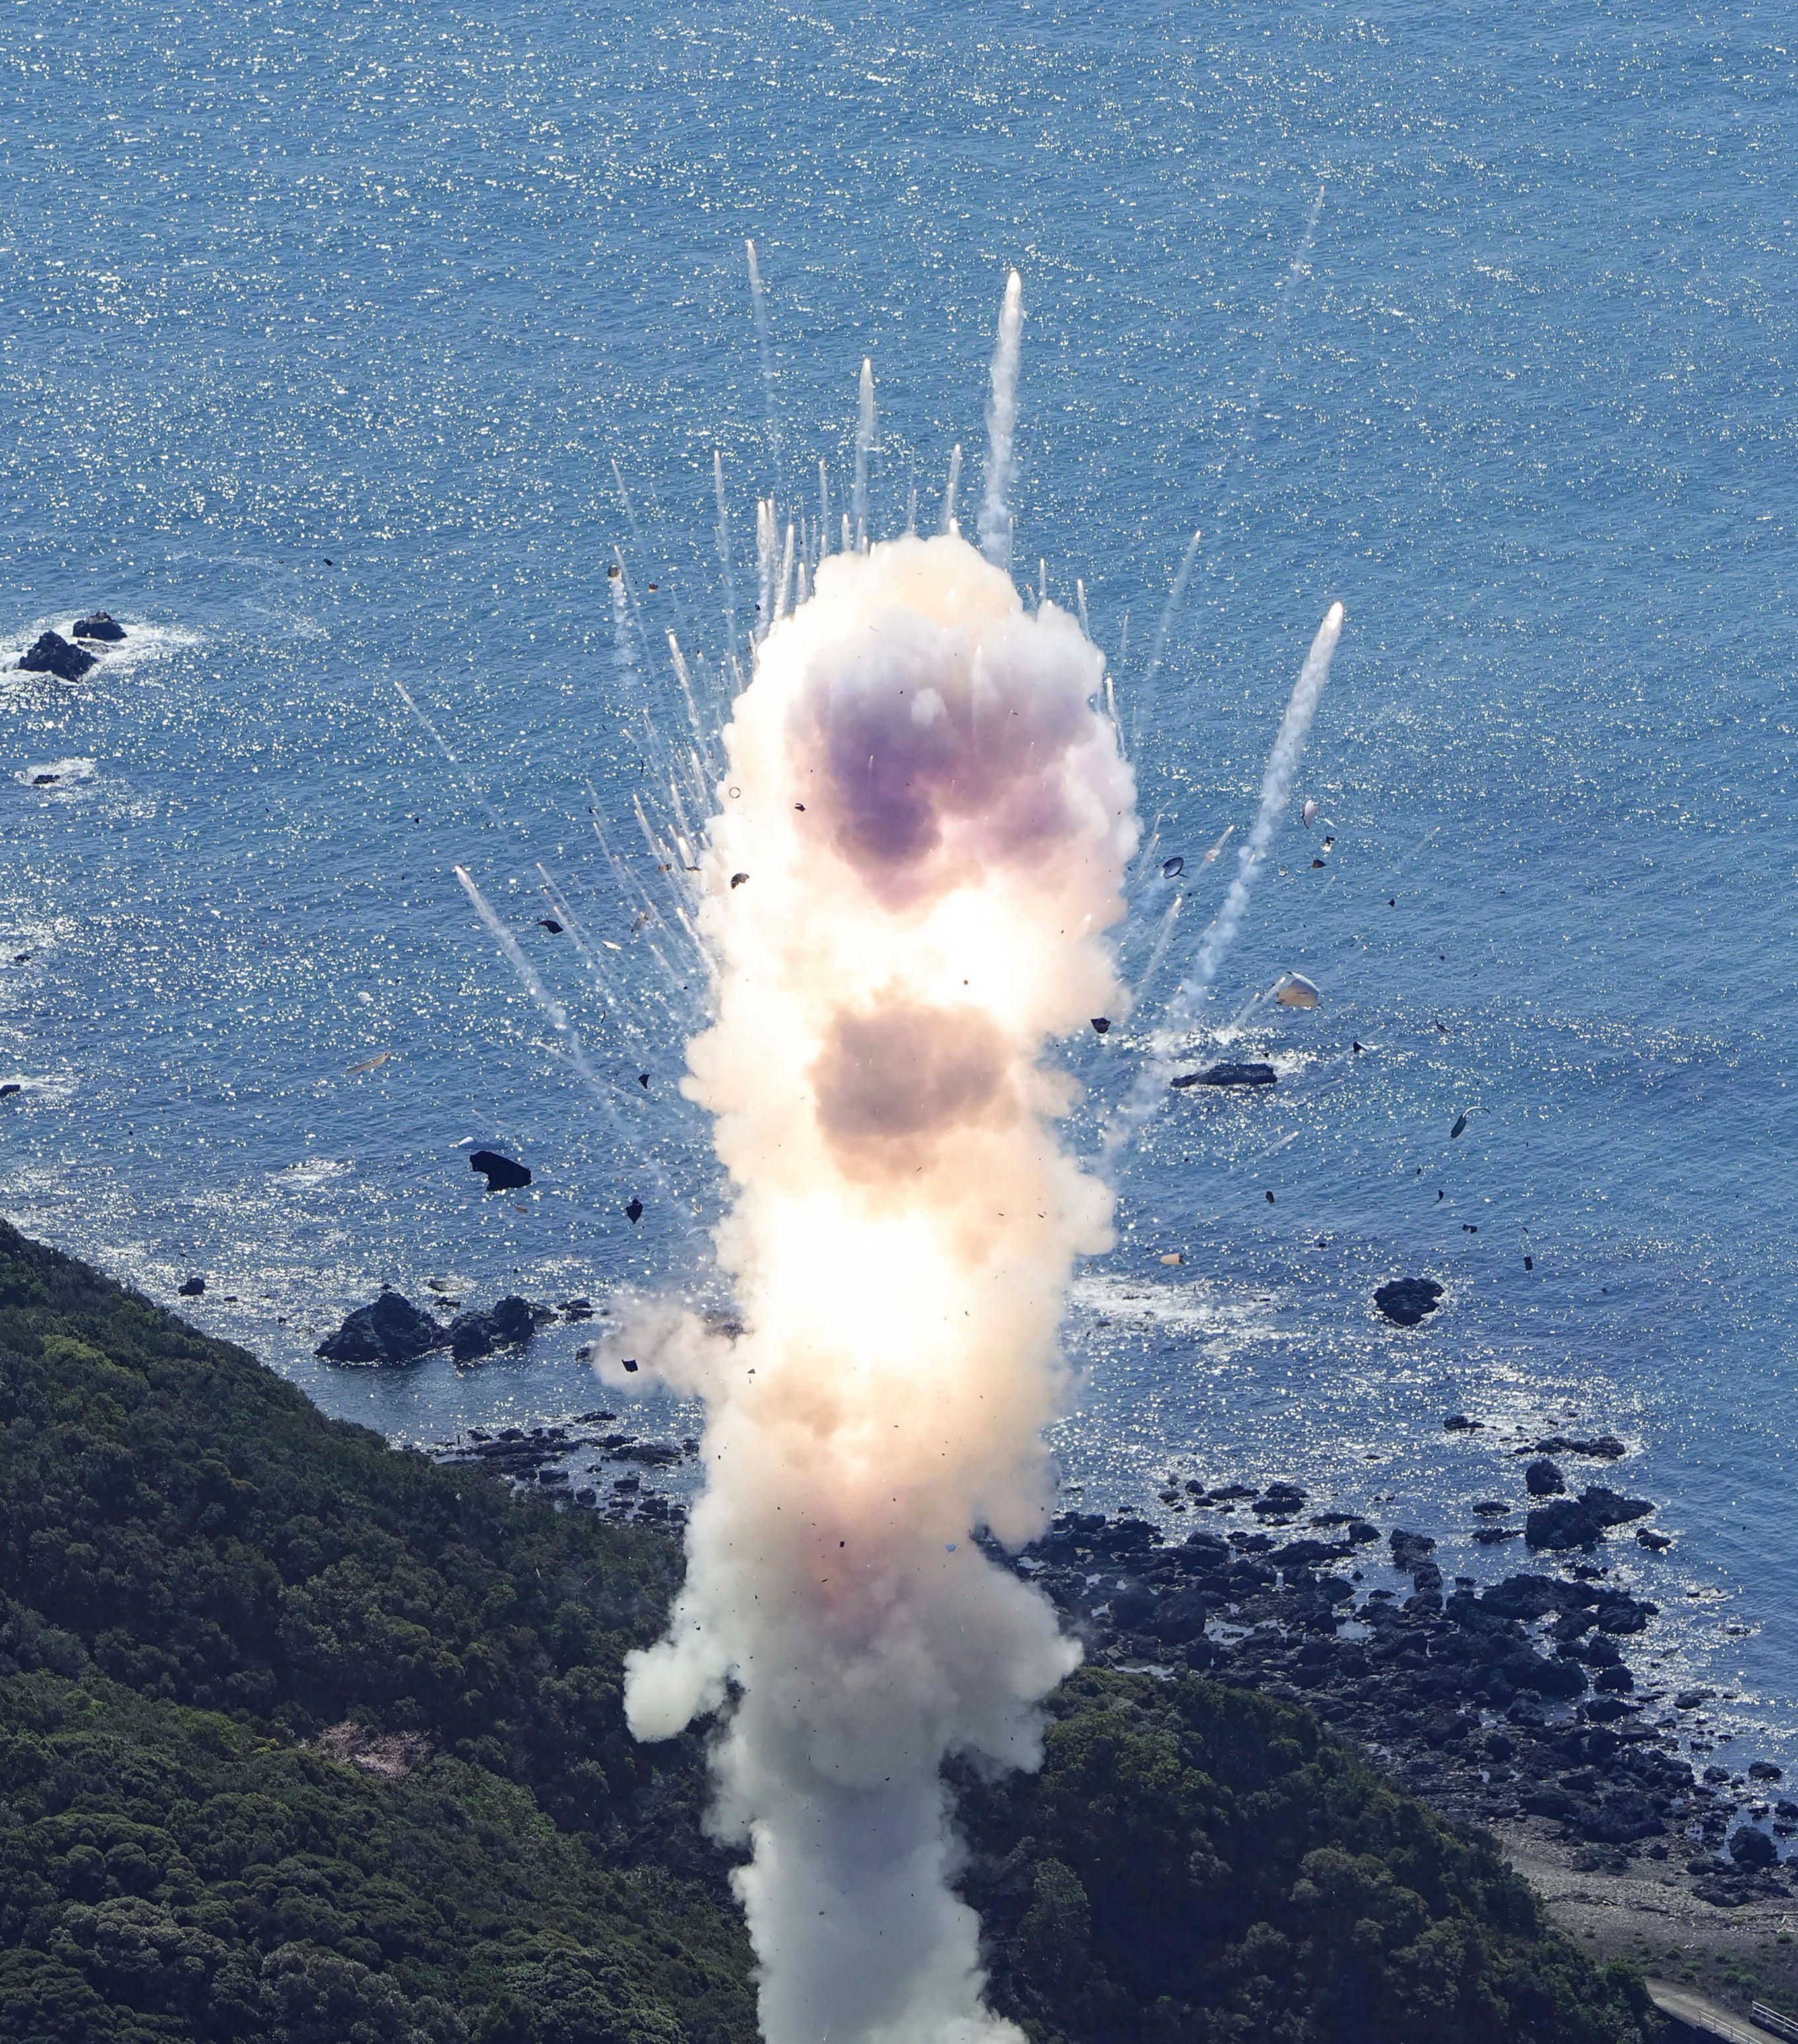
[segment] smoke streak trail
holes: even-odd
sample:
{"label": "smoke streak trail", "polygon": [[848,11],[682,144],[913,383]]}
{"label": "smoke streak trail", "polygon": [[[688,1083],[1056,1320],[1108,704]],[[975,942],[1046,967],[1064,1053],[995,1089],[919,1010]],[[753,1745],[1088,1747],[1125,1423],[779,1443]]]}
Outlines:
{"label": "smoke streak trail", "polygon": [[1107,1147],[1113,1148],[1147,1117],[1165,1093],[1176,1039],[1205,995],[1239,927],[1257,875],[1284,815],[1290,787],[1342,629],[1344,607],[1339,601],[1331,605],[1314,638],[1295,686],[1265,770],[1255,824],[1239,855],[1239,868],[1216,916],[1202,938],[1193,969],[1174,992],[1126,1105],[1124,1122],[1108,1131]]}
{"label": "smoke streak trail", "polygon": [[1137,836],[1132,778],[1094,697],[1102,657],[1058,605],[1028,611],[1007,574],[956,536],[899,538],[821,564],[813,600],[774,628],[725,735],[731,789],[703,855],[701,929],[715,959],[716,1024],[690,1042],[686,1096],[710,1112],[735,1200],[717,1235],[746,1331],[733,1343],[669,1308],[650,1308],[601,1357],[608,1382],[624,1385],[620,1358],[707,1403],[706,1489],[690,1520],[688,1575],[664,1642],[629,1660],[625,1704],[638,1738],[670,1737],[697,1712],[720,1708],[716,1823],[753,1852],[735,1877],[759,1955],[762,2035],[774,2044],[1020,2044],[982,2005],[975,1918],[949,1886],[955,1862],[939,1768],[951,1751],[1007,1766],[1037,1762],[1037,1702],[1078,1658],[1046,1599],[986,1559],[967,1535],[982,1523],[1012,1543],[1041,1527],[1052,1489],[1041,1431],[1066,1395],[1057,1330],[1072,1258],[1109,1246],[1111,1196],[1055,1139],[1074,1089],[1043,1060],[1047,1043],[1125,1008],[1105,932],[1123,917],[1122,878]]}
{"label": "smoke streak trail", "polygon": [[714,450],[714,483],[717,508],[716,537],[725,590],[728,641],[732,660],[736,659],[738,644],[738,628],[733,554],[720,451]]}
{"label": "smoke streak trail", "polygon": [[1012,494],[1015,477],[1015,439],[1020,347],[1022,318],[1021,277],[1014,269],[1008,278],[990,373],[991,394],[987,415],[989,439],[984,500],[978,523],[981,551],[989,560],[1009,573],[1012,545]]}
{"label": "smoke streak trail", "polygon": [[869,543],[869,464],[875,436],[876,409],[871,359],[864,357],[860,375],[857,437],[855,445],[852,507],[852,518],[857,550],[866,553]]}
{"label": "smoke streak trail", "polygon": [[945,534],[955,534],[959,532],[956,515],[957,499],[962,459],[962,449],[958,442],[952,449],[943,498],[939,530]]}
{"label": "smoke streak trail", "polygon": [[764,290],[753,240],[747,240],[746,248],[753,310],[764,390],[770,456],[774,474],[774,494],[777,501],[785,497],[782,436],[778,424],[776,384]]}
{"label": "smoke streak trail", "polygon": [[563,1005],[551,995],[512,935],[465,868],[457,865],[453,870],[474,909],[507,959],[529,995],[560,1035],[564,1036],[571,1062],[594,1092],[604,1099],[606,1089],[592,1069]]}

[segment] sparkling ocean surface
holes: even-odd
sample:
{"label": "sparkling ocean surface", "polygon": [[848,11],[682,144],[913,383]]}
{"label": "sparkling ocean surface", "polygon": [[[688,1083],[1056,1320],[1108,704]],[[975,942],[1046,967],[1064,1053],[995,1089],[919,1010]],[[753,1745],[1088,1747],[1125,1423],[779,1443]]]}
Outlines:
{"label": "sparkling ocean surface", "polygon": [[[565,1416],[603,1402],[564,1325],[511,1357],[377,1374],[321,1364],[314,1342],[383,1281],[482,1302],[671,1285],[705,1297],[718,1184],[700,1123],[674,1092],[701,987],[600,842],[654,893],[632,805],[653,764],[642,717],[677,711],[664,640],[675,632],[706,699],[729,648],[712,460],[722,451],[740,624],[754,599],[755,498],[847,505],[861,359],[878,381],[873,532],[935,524],[952,445],[978,489],[987,359],[1007,267],[1025,278],[1017,571],[1066,604],[1082,581],[1159,846],[1189,860],[1171,964],[1189,957],[1234,865],[1197,862],[1227,825],[1244,835],[1287,690],[1330,600],[1349,621],[1297,786],[1319,820],[1289,818],[1210,1005],[1217,1029],[1289,969],[1323,990],[1314,1012],[1257,1008],[1227,1046],[1278,1067],[1270,1093],[1173,1095],[1120,1171],[1120,1247],[1077,1278],[1067,1335],[1081,1388],[1056,1444],[1076,1503],[1158,1504],[1167,1478],[1295,1479],[1328,1505],[1435,1534],[1450,1575],[1527,1566],[1520,1546],[1472,1545],[1474,1500],[1522,1500],[1519,1439],[1614,1431],[1628,1458],[1566,1470],[1658,1500],[1665,1555],[1615,1536],[1599,1560],[1663,1609],[1650,1646],[1669,1678],[1723,1689],[1714,1728],[1798,1762],[1798,1560],[1790,1493],[1794,1433],[1794,424],[1798,25],[1775,7],[1646,6],[618,7],[13,0],[3,32],[0,701],[0,1211],[163,1300],[204,1274],[191,1316],[399,1442]],[[129,636],[76,686],[10,669],[32,639],[99,605]],[[453,867],[471,870],[573,1024],[597,1092],[470,908]],[[1103,1097],[1128,1077],[1136,1022],[1066,1051]],[[1423,1328],[1388,1327],[1370,1294],[1400,1274],[1446,1287]],[[529,1193],[485,1197],[466,1158],[486,1143],[532,1166]],[[550,916],[541,866],[608,966],[602,986]],[[1151,686],[1157,619],[1194,528],[1195,569]],[[765,383],[744,255],[750,236],[767,288]],[[678,1433],[692,1416],[652,1404],[632,1424]]]}

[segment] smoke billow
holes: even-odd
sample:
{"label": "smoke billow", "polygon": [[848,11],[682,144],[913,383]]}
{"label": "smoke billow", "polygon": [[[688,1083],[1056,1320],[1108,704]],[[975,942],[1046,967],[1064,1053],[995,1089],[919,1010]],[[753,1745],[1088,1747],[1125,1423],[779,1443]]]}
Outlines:
{"label": "smoke billow", "polygon": [[1066,1384],[1057,1334],[1071,1260],[1110,1247],[1112,1194],[1057,1143],[1073,1082],[1043,1062],[1045,1044],[1126,1005],[1104,933],[1123,916],[1122,878],[1138,836],[1132,776],[1099,709],[1102,659],[1071,617],[1049,603],[1027,613],[1007,574],[947,533],[824,559],[811,598],[773,627],[725,734],[728,773],[704,859],[702,927],[715,960],[715,1023],[689,1045],[688,1096],[709,1111],[735,1196],[717,1243],[736,1286],[743,1332],[727,1341],[669,1309],[638,1324],[627,1353],[708,1404],[705,1489],[691,1514],[687,1580],[663,1642],[632,1659],[626,1706],[636,1735],[657,1739],[720,1705],[716,1822],[753,1850],[736,1878],[759,1961],[762,2029],[770,2044],[967,2044],[1016,2034],[983,2008],[974,1915],[951,1892],[956,1854],[939,1769],[956,1752],[1002,1767],[1036,1764],[1040,1699],[1078,1660],[1044,1598],[987,1559],[967,1536],[982,1524],[1012,1544],[1040,1530],[1053,1491],[1042,1437]]}

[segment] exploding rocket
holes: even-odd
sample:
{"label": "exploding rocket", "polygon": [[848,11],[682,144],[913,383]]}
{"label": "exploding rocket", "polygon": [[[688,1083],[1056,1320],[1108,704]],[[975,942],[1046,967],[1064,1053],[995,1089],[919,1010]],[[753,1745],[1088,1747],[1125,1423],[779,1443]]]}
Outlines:
{"label": "exploding rocket", "polygon": [[[663,1641],[631,1659],[625,1700],[632,1731],[652,1740],[717,1711],[716,1827],[751,1848],[736,1877],[758,1957],[762,2029],[770,2044],[963,2044],[1017,2034],[984,2008],[975,1916],[953,1892],[957,1853],[941,1767],[955,1753],[1000,1766],[1037,1763],[1041,1699],[1079,1658],[1044,1597],[987,1558],[970,1532],[1020,1544],[1042,1529],[1053,1493],[1043,1429],[1061,1411],[1068,1381],[1057,1335],[1073,1262],[1110,1247],[1112,1194],[1057,1139],[1075,1085],[1047,1059],[1051,1044],[1128,1009],[1106,934],[1124,916],[1123,876],[1139,836],[1132,777],[1101,708],[1103,661],[1074,617],[1049,602],[1028,611],[1004,567],[951,532],[824,559],[812,597],[772,627],[724,736],[728,763],[703,863],[702,932],[714,960],[713,1021],[690,1043],[686,1093],[709,1112],[732,1194],[717,1246],[736,1286],[743,1332],[725,1339],[670,1306],[647,1309],[624,1346],[671,1387],[705,1398],[705,1483],[688,1527],[688,1575]],[[1008,553],[993,516],[988,553]]]}

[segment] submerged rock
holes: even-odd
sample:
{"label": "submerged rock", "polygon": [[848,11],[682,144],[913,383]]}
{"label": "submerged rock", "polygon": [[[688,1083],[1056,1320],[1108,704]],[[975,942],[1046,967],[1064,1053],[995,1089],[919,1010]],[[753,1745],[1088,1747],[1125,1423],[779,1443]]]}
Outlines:
{"label": "submerged rock", "polygon": [[96,664],[96,655],[71,643],[53,630],[46,630],[17,662],[17,668],[26,671],[47,673],[66,682],[76,682]]}
{"label": "submerged rock", "polygon": [[375,1301],[348,1314],[339,1331],[320,1343],[314,1352],[320,1357],[338,1363],[378,1366],[406,1363],[449,1343],[449,1331],[396,1291],[385,1289]]}
{"label": "submerged rock", "polygon": [[1175,1090],[1196,1086],[1224,1087],[1257,1087],[1277,1084],[1277,1074],[1273,1065],[1259,1062],[1221,1062],[1201,1072],[1174,1078],[1170,1083]]}

